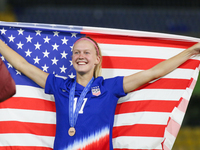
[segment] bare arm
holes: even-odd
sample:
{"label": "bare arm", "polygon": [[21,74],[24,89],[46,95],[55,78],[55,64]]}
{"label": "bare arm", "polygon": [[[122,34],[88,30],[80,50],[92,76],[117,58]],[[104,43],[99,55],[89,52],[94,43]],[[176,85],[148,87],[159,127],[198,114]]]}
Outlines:
{"label": "bare arm", "polygon": [[151,68],[147,70],[139,72],[135,74],[128,76],[124,77],[123,85],[124,89],[125,92],[127,93],[134,90],[139,87],[153,80],[161,77],[169,73],[175,69],[190,58],[191,56],[195,55],[200,54],[200,43],[198,43],[187,49],[175,56],[158,64]]}
{"label": "bare arm", "polygon": [[0,52],[9,63],[16,69],[21,72],[42,87],[45,88],[46,78],[47,80],[48,73],[44,72],[38,68],[31,64],[27,62],[24,58],[9,47],[1,40],[0,41]]}

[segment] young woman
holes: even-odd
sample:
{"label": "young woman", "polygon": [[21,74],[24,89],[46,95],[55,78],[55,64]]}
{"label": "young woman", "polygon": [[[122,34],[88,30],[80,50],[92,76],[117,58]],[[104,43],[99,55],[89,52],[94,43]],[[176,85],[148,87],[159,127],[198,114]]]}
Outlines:
{"label": "young woman", "polygon": [[129,76],[104,79],[100,76],[101,63],[102,59],[101,52],[97,43],[89,37],[83,37],[76,41],[73,48],[72,62],[76,72],[76,79],[63,79],[47,73],[28,63],[24,58],[19,55],[0,40],[0,53],[6,58],[8,62],[21,72],[30,78],[43,88],[45,88],[45,92],[49,94],[54,94],[56,106],[57,123],[56,124],[56,133],[54,145],[55,150],[99,150],[97,149],[106,150],[112,150],[112,132],[115,109],[118,99],[142,85],[155,79],[163,76],[167,74],[189,59],[192,56],[200,53],[200,43],[198,43],[175,56],[167,60],[160,63],[152,68]]}

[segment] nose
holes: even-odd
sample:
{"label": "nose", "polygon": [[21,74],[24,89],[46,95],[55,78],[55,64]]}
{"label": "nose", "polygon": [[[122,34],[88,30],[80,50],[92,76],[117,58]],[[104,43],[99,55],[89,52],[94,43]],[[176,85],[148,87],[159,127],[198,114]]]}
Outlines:
{"label": "nose", "polygon": [[79,54],[79,59],[82,58],[84,58],[84,54],[85,53],[81,52]]}

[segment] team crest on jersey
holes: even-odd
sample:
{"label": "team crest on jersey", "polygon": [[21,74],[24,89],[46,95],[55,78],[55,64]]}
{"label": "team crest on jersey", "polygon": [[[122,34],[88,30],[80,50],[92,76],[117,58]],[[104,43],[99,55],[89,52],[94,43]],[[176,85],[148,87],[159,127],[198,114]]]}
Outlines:
{"label": "team crest on jersey", "polygon": [[99,96],[101,93],[99,86],[94,86],[96,87],[92,87],[92,94],[95,96]]}

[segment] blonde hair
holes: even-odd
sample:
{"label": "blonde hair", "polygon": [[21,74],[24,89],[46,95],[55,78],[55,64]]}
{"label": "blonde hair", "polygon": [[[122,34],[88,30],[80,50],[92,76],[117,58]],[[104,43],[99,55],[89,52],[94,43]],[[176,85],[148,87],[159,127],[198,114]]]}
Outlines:
{"label": "blonde hair", "polygon": [[75,43],[80,40],[82,39],[84,39],[82,40],[87,39],[93,43],[96,50],[96,55],[100,57],[100,59],[99,63],[95,66],[94,71],[93,77],[94,76],[96,78],[99,76],[101,76],[102,64],[102,54],[99,46],[97,42],[91,38],[89,37],[82,37],[75,42]]}

